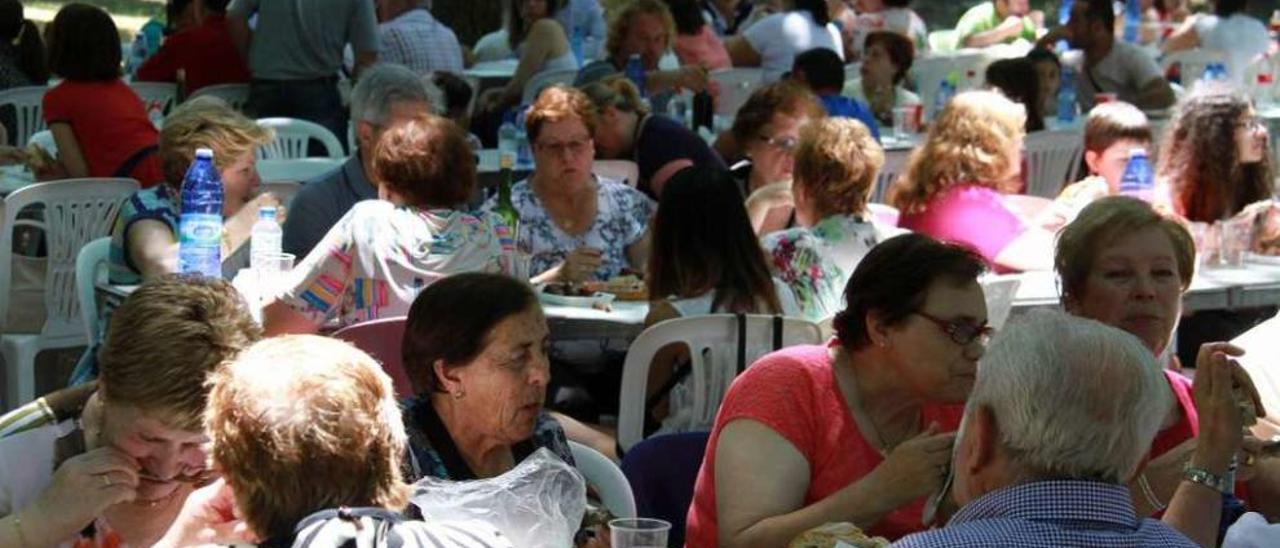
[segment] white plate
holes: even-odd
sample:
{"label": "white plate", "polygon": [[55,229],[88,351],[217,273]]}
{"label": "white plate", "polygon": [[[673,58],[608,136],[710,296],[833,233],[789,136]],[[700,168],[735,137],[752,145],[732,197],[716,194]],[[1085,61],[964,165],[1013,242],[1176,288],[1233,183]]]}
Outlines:
{"label": "white plate", "polygon": [[1245,262],[1280,266],[1280,256],[1268,255],[1263,255],[1250,252],[1246,254]]}
{"label": "white plate", "polygon": [[545,292],[542,287],[538,287],[537,292],[540,302],[551,305],[587,308],[592,308],[609,305],[615,299],[615,295],[610,293],[598,292],[591,296],[572,296],[558,295]]}

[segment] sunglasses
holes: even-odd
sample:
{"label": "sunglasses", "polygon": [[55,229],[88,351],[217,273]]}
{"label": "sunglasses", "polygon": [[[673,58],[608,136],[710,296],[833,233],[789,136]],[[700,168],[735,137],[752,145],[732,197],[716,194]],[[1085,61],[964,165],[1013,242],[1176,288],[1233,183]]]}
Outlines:
{"label": "sunglasses", "polygon": [[985,322],[979,324],[969,321],[960,319],[952,320],[944,320],[923,312],[916,311],[915,314],[932,322],[950,337],[952,341],[961,346],[966,346],[979,339],[984,343],[989,339],[994,332],[994,328]]}

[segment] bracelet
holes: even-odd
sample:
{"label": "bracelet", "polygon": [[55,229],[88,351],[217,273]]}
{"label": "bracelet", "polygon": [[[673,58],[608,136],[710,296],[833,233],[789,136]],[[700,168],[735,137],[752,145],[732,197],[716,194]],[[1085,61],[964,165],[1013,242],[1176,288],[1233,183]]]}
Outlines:
{"label": "bracelet", "polygon": [[1192,467],[1189,463],[1184,467],[1182,479],[1214,490],[1218,492],[1227,492],[1223,485],[1224,481],[1221,477],[1206,470],[1200,468]]}
{"label": "bracelet", "polygon": [[18,546],[21,548],[26,548],[28,545],[21,526],[21,518],[17,515],[13,515],[12,525],[18,541]]}
{"label": "bracelet", "polygon": [[1139,475],[1137,483],[1143,495],[1146,499],[1147,503],[1151,505],[1157,512],[1167,508],[1167,504],[1160,502],[1151,487],[1144,472]]}

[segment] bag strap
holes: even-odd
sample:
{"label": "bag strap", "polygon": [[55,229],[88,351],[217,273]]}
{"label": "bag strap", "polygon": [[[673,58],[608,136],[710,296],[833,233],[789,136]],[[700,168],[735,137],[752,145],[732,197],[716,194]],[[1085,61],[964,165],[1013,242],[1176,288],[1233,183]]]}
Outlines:
{"label": "bag strap", "polygon": [[773,350],[776,351],[780,350],[783,346],[783,339],[784,327],[783,316],[779,314],[774,314],[772,320],[772,342]]}
{"label": "bag strap", "polygon": [[[150,156],[157,153],[158,149],[158,145],[147,145],[130,155],[113,174],[113,177],[124,178],[132,178],[132,173],[140,163]],[[142,181],[143,184],[148,184],[156,181]]]}
{"label": "bag strap", "polygon": [[747,319],[745,313],[736,313],[737,323],[737,373],[740,374],[745,371],[746,365],[746,329]]}

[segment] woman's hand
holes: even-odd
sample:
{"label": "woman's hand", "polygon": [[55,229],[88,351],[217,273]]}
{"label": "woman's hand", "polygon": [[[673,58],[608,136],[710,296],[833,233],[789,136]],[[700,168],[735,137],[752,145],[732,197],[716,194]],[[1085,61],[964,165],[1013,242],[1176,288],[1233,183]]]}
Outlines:
{"label": "woman's hand", "polygon": [[783,181],[766,185],[756,190],[746,199],[745,206],[750,220],[754,230],[758,233],[763,225],[770,211],[779,208],[787,208],[794,207],[794,198],[791,181]]}
{"label": "woman's hand", "polygon": [[[113,448],[103,447],[70,458],[55,470],[49,485],[32,504],[22,511],[24,528],[30,538],[66,538],[91,522],[110,506],[134,500],[138,483],[138,465],[133,458]],[[31,531],[39,526],[43,531]]]}
{"label": "woman's hand", "polygon": [[241,517],[235,506],[234,493],[222,478],[213,483],[191,493],[185,501],[179,514],[166,534],[154,547],[161,548],[215,544],[219,545],[256,544],[260,541],[250,527]]}
{"label": "woman's hand", "polygon": [[1192,457],[1192,464],[1216,474],[1224,473],[1232,458],[1242,446],[1245,419],[1241,408],[1242,398],[1252,403],[1259,416],[1264,414],[1258,394],[1247,372],[1230,356],[1241,356],[1245,351],[1228,343],[1209,343],[1202,345],[1197,356],[1197,373],[1193,388],[1193,393],[1199,421],[1199,442]]}
{"label": "woman's hand", "polygon": [[938,425],[934,423],[922,433],[901,443],[890,452],[882,463],[873,470],[869,476],[878,486],[876,491],[898,500],[896,507],[941,489],[949,469],[955,433],[938,434]]}
{"label": "woman's hand", "polygon": [[589,280],[602,263],[602,250],[588,247],[580,247],[569,253],[560,267],[558,278],[563,281],[578,282]]}
{"label": "woman's hand", "polygon": [[263,192],[251,200],[225,221],[224,225],[225,241],[228,247],[224,250],[224,257],[228,257],[244,243],[248,241],[253,226],[258,218],[260,207],[271,206],[280,209],[280,200],[275,195]]}

